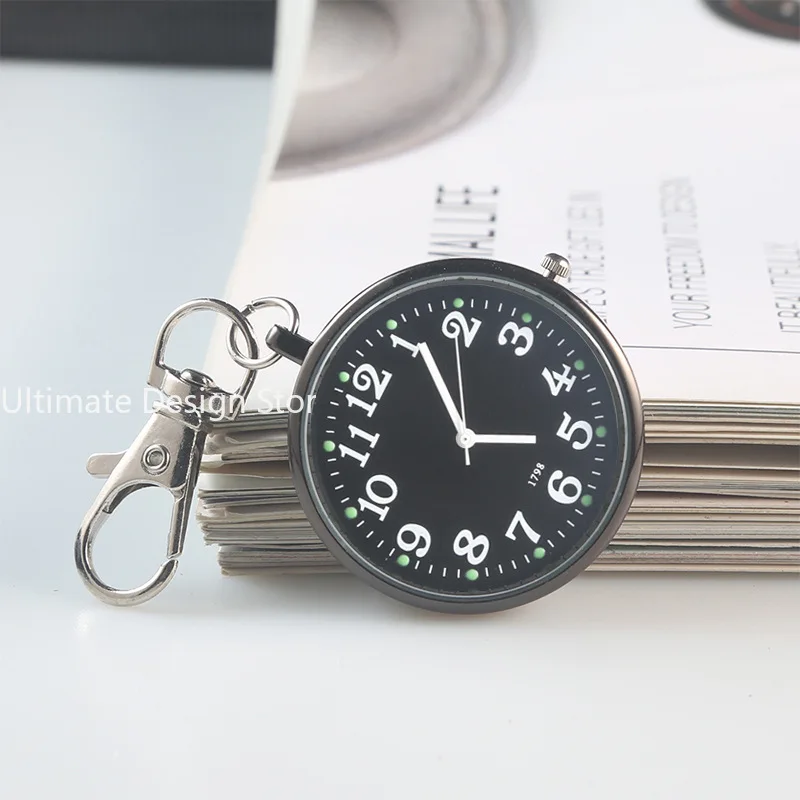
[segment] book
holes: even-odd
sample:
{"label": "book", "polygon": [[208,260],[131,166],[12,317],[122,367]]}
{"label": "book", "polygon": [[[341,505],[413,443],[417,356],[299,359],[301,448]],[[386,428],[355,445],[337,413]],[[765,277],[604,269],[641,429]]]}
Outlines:
{"label": "book", "polygon": [[[537,49],[524,75],[464,124],[425,144],[343,168],[335,159],[328,169],[271,181],[258,193],[238,262],[229,283],[228,298],[238,306],[264,294],[285,296],[300,309],[302,334],[312,339],[339,308],[366,286],[399,268],[435,258],[473,255],[533,266],[545,251],[562,252],[573,263],[569,286],[609,325],[630,359],[645,402],[645,464],[637,497],[621,530],[594,566],[599,569],[800,571],[800,192],[800,154],[794,144],[800,112],[800,60],[790,43],[746,33],[722,22],[701,7],[657,6],[643,14],[632,1],[607,7],[601,33],[580,27],[581,13],[562,19],[555,8],[538,17]],[[303,517],[287,469],[286,409],[297,367],[282,363],[258,376],[248,413],[210,437],[198,515],[207,542],[218,546],[224,571],[337,568]],[[236,383],[236,368],[219,343],[209,351],[206,370],[218,380]],[[681,59],[676,63],[669,33],[682,37]],[[592,3],[581,0],[585,19],[592,19]]]}

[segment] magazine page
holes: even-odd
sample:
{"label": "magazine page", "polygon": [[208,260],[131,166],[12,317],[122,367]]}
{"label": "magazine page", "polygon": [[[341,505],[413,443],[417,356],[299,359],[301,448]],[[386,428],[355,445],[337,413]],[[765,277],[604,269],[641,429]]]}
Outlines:
{"label": "magazine page", "polygon": [[[473,256],[505,260],[535,269],[545,251],[563,252],[572,261],[571,289],[597,312],[624,346],[646,400],[764,403],[800,403],[800,183],[800,61],[795,53],[717,23],[713,16],[700,25],[716,58],[697,61],[691,75],[683,63],[673,76],[664,71],[664,53],[655,53],[638,81],[613,69],[600,79],[589,71],[592,54],[572,55],[568,77],[555,78],[558,36],[574,42],[574,31],[560,31],[551,16],[552,35],[532,63],[526,79],[478,120],[433,144],[390,159],[332,173],[274,182],[256,197],[251,225],[229,287],[229,299],[240,305],[263,294],[287,297],[301,310],[301,334],[313,339],[340,307],[372,282],[407,266],[435,258]],[[260,375],[249,407],[267,409],[291,393],[297,366],[282,363]],[[219,335],[208,359],[211,373],[234,382],[236,373]],[[622,29],[616,70],[630,49],[641,50],[643,43],[628,41]],[[669,21],[668,4],[654,5],[655,23]],[[754,47],[773,58],[742,62]]]}

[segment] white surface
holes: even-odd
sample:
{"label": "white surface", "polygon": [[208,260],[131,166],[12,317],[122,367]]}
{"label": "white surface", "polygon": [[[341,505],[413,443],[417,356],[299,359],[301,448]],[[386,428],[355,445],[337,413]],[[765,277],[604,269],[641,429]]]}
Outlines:
{"label": "white surface", "polygon": [[584,577],[537,604],[499,616],[453,619],[408,610],[346,577],[262,581],[213,577],[198,568],[197,537],[171,590],[147,607],[130,611],[104,608],[78,591],[70,574],[58,594],[5,589],[0,594],[0,623],[4,631],[1,785],[4,797],[159,798],[449,798],[628,798],[637,800],[790,798],[797,797],[798,648],[797,583],[789,579]]}
{"label": "white surface", "polygon": [[[796,798],[796,762],[800,713],[800,584],[795,577],[585,576],[533,606],[486,618],[455,619],[423,614],[390,601],[347,577],[277,580],[223,579],[193,526],[178,576],[165,594],[140,609],[106,609],[85,592],[72,567],[73,534],[99,486],[82,471],[89,452],[125,448],[143,422],[143,413],[103,416],[0,415],[2,504],[0,548],[0,797],[5,798],[369,798],[612,798],[616,800]],[[90,71],[3,66],[0,72],[0,263],[3,267],[2,384],[85,393],[105,391],[140,396],[155,333],[166,312],[189,297],[221,291],[238,244],[263,143],[263,78],[172,73],[170,78],[144,82],[133,70],[93,77]],[[119,581],[146,578],[162,552],[163,531],[145,527],[145,509],[136,504],[127,520],[103,530],[97,560]],[[193,364],[205,351],[201,339],[178,350]]]}

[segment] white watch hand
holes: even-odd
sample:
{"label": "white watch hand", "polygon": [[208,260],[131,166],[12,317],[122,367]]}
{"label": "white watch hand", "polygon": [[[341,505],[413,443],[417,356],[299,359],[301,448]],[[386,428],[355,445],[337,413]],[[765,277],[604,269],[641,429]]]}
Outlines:
{"label": "white watch hand", "polygon": [[473,434],[469,438],[469,445],[485,443],[492,444],[535,444],[537,440],[536,435],[490,434]]}
{"label": "white watch hand", "polygon": [[[457,372],[458,386],[460,402],[460,408],[462,424],[462,432],[466,430],[466,419],[464,393],[459,342],[458,335],[454,338]],[[468,447],[464,447],[465,464],[470,466],[470,452]]]}
{"label": "white watch hand", "polygon": [[440,371],[426,343],[422,342],[418,344],[418,351],[422,356],[436,388],[452,421],[457,433],[460,433],[464,428],[464,423],[460,416],[453,400],[450,395]]}

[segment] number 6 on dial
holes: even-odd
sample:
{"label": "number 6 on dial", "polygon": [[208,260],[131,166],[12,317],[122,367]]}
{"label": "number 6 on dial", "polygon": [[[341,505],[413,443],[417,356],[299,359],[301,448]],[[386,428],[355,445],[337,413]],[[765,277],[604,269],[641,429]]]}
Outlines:
{"label": "number 6 on dial", "polygon": [[[550,477],[548,484],[548,492],[550,497],[557,502],[565,505],[575,503],[581,494],[582,490],[582,484],[578,479],[572,476],[564,476],[563,470],[555,470]],[[558,487],[554,485],[560,480]],[[571,489],[569,493],[565,490]]]}

